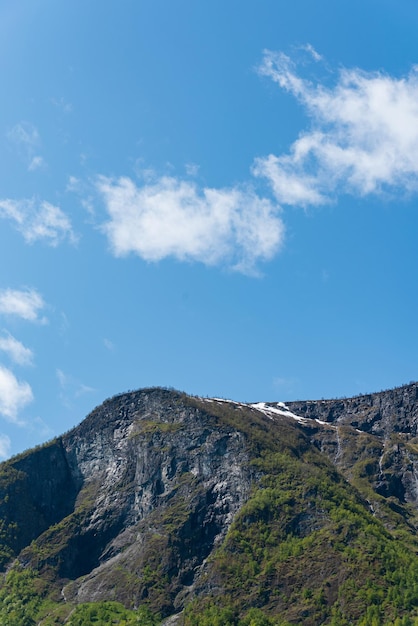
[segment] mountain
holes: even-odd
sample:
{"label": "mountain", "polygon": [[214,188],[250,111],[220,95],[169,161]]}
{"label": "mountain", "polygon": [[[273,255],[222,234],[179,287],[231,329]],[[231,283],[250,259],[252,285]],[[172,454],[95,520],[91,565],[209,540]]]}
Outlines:
{"label": "mountain", "polygon": [[193,397],[170,389],[152,388],[119,395],[98,406],[77,428],[37,448],[0,464],[0,623],[8,626],[114,624],[174,624],[189,626],[296,624],[313,625],[407,626],[418,622],[418,383],[391,390],[347,399],[278,403],[245,404],[221,399]]}

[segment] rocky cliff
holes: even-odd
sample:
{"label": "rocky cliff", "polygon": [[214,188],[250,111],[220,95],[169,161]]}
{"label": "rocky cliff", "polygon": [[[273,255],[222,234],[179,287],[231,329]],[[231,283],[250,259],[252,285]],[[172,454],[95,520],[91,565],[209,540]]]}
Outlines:
{"label": "rocky cliff", "polygon": [[[11,577],[31,573],[37,601],[33,624],[70,624],[76,606],[89,602],[118,602],[129,610],[145,607],[160,618],[181,624],[244,623],[251,611],[259,611],[256,624],[279,623],[322,624],[392,624],[400,615],[411,620],[418,605],[418,543],[416,539],[418,504],[418,384],[356,398],[307,402],[246,404],[218,399],[204,399],[165,389],[147,389],[116,396],[93,411],[78,427],[49,443],[0,465],[0,556],[5,574],[3,578],[4,597],[11,597]],[[230,621],[203,620],[212,611],[230,611]]]}
{"label": "rocky cliff", "polygon": [[350,480],[355,475],[356,463],[363,461],[362,471],[369,479],[374,491],[388,498],[393,496],[398,503],[412,503],[415,516],[418,500],[418,383],[412,384],[394,389],[347,399],[312,401],[290,403],[291,410],[300,416],[309,420],[309,424],[323,422],[322,427],[312,432],[311,439]]}

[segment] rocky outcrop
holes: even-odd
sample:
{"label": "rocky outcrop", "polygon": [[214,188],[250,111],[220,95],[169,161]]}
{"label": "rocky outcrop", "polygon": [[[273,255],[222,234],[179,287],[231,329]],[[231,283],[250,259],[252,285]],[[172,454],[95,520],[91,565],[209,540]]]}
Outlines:
{"label": "rocky outcrop", "polygon": [[[66,452],[60,439],[17,458],[14,462],[3,464],[0,471],[0,524],[2,529],[6,534],[7,545],[16,554],[49,527],[59,521],[73,510],[76,498],[80,485],[69,466]],[[6,560],[4,554],[0,562]]]}
{"label": "rocky outcrop", "polygon": [[[304,426],[311,429],[311,439],[320,450],[326,453],[335,465],[351,480],[356,467],[362,464],[361,471],[368,480],[376,493],[387,498],[394,497],[400,504],[409,503],[418,509],[418,383],[412,383],[405,386],[373,394],[334,400],[292,402],[288,404],[290,410],[309,421]],[[322,427],[318,424],[318,420],[324,423]]]}
{"label": "rocky outcrop", "polygon": [[[19,529],[19,541],[13,546],[17,553],[26,545],[19,555],[20,562],[43,570],[48,569],[64,581],[63,597],[79,601],[113,599],[121,600],[128,606],[137,606],[143,598],[158,601],[158,608],[169,613],[176,604],[176,600],[193,582],[204,560],[225,535],[234,516],[248,496],[252,474],[244,435],[236,429],[220,424],[214,429],[213,418],[207,412],[185,402],[185,396],[171,391],[153,389],[122,395],[106,402],[92,413],[81,425],[48,446],[13,462],[11,466],[19,475],[25,491],[15,489],[16,482],[7,486],[10,505],[17,515],[15,520]],[[14,493],[36,506],[37,517],[32,524],[23,523]],[[161,607],[161,578],[171,581],[164,589],[166,607]]]}
{"label": "rocky outcrop", "polygon": [[348,425],[368,433],[384,438],[394,433],[403,433],[409,438],[417,437],[418,423],[418,383],[411,384],[394,389],[372,394],[362,395],[351,398],[330,400],[291,402],[287,404],[295,414],[311,419],[318,419],[333,424]]}

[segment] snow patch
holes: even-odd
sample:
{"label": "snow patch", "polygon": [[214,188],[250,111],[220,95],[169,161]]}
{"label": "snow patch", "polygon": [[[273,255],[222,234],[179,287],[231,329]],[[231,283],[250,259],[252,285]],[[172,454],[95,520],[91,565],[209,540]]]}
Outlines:
{"label": "snow patch", "polygon": [[273,405],[270,405],[265,402],[251,403],[244,403],[232,400],[228,400],[223,398],[215,398],[210,399],[206,398],[200,398],[207,402],[219,402],[231,404],[245,408],[252,408],[262,413],[267,417],[272,420],[277,416],[281,416],[291,418],[300,423],[307,425],[311,424],[315,422],[320,425],[335,429],[337,427],[332,424],[316,418],[313,419],[300,416],[292,412],[284,402],[278,402]]}
{"label": "snow patch", "polygon": [[290,410],[285,404],[281,402],[276,404],[276,406],[272,406],[268,405],[264,402],[252,404],[250,406],[261,412],[271,419],[276,415],[290,417],[298,421],[302,422],[306,422],[306,418],[297,415],[290,411]]}

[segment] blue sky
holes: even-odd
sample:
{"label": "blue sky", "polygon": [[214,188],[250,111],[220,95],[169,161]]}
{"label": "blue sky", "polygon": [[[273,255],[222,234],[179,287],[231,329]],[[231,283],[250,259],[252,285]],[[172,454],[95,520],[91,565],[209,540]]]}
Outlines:
{"label": "blue sky", "polygon": [[287,3],[274,0],[139,0],[105,1],[4,0],[0,2],[0,167],[0,459],[69,429],[107,397],[126,390],[155,385],[171,386],[195,394],[253,402],[347,396],[396,386],[418,378],[417,286],[418,166],[418,9],[415,2],[300,0]]}

